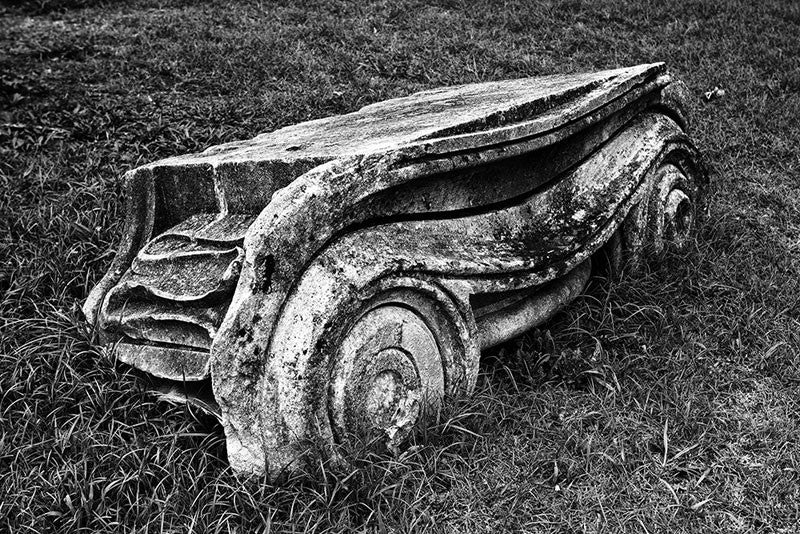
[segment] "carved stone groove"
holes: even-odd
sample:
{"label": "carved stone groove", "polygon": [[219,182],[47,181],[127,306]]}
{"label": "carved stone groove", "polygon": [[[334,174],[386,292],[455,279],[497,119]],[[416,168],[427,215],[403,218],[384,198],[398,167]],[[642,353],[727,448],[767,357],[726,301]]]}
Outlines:
{"label": "carved stone groove", "polygon": [[[277,476],[318,454],[336,457],[341,444],[371,436],[398,448],[425,414],[434,414],[448,396],[468,394],[475,385],[480,350],[500,343],[548,319],[582,292],[600,254],[613,269],[639,264],[668,245],[683,246],[700,214],[705,173],[687,132],[686,91],[659,63],[588,74],[552,76],[442,88],[368,106],[354,113],[307,122],[194,154],[160,161],[127,173],[127,220],[118,252],[109,272],[90,294],[83,311],[106,343],[115,343],[119,359],[170,382],[164,389],[169,398],[194,391],[196,404],[222,417],[230,460],[234,469]],[[203,386],[210,378],[213,395]]]}

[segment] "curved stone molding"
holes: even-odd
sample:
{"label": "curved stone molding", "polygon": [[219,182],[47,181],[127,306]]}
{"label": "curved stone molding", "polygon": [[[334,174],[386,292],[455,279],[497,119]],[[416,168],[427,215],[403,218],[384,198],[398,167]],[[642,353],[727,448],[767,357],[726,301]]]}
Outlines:
{"label": "curved stone molding", "polygon": [[669,246],[683,246],[695,223],[706,177],[687,132],[686,86],[672,80],[662,63],[588,74],[552,76],[442,88],[368,106],[354,113],[303,123],[196,154],[163,160],[130,172],[127,178],[127,213],[121,246],[109,272],[92,292],[83,309],[106,343],[116,343],[118,358],[170,382],[169,393],[208,390],[194,385],[211,380],[214,396],[196,401],[222,417],[231,465],[238,471],[279,475],[320,454],[335,458],[349,440],[373,438],[396,450],[422,418],[432,415],[447,397],[468,394],[475,385],[480,352],[543,322],[581,293],[591,273],[592,259],[603,253],[614,270],[638,264]]}

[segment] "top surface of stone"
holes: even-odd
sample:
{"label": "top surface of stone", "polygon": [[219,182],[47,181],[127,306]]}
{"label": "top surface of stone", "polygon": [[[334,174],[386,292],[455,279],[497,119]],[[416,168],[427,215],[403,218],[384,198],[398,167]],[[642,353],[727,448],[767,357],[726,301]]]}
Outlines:
{"label": "top surface of stone", "polygon": [[585,74],[557,75],[455,86],[424,91],[404,97],[372,104],[352,113],[304,122],[259,135],[251,139],[212,147],[204,152],[163,160],[153,165],[217,164],[247,161],[265,161],[328,160],[351,155],[373,153],[427,141],[433,143],[444,138],[452,140],[507,127],[518,127],[511,137],[535,135],[560,126],[599,107],[665,72],[664,64],[658,63]]}

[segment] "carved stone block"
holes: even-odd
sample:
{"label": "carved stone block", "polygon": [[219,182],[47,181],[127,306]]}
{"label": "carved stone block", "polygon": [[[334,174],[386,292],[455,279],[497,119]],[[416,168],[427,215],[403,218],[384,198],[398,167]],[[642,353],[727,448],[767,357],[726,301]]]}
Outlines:
{"label": "carved stone block", "polygon": [[552,76],[440,88],[368,106],[354,113],[307,122],[194,154],[159,161],[128,172],[126,220],[120,246],[109,272],[93,290],[84,307],[86,318],[97,327],[104,343],[115,344],[119,359],[170,382],[188,394],[210,378],[214,397],[196,400],[219,415],[224,425],[230,462],[236,470],[277,475],[311,454],[331,454],[352,436],[379,435],[393,448],[403,441],[426,410],[448,396],[468,394],[475,384],[480,352],[543,322],[584,290],[594,256],[604,252],[616,269],[672,242],[679,246],[691,228],[706,176],[686,131],[685,90],[659,63],[588,74]]}

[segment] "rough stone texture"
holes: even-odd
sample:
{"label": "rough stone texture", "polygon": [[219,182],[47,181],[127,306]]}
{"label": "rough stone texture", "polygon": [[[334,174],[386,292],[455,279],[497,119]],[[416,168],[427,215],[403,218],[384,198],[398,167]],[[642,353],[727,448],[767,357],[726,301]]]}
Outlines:
{"label": "rough stone texture", "polygon": [[522,79],[438,89],[368,106],[354,113],[295,125],[245,141],[211,148],[202,153],[160,161],[128,173],[128,210],[122,242],[111,269],[90,295],[84,308],[87,318],[98,327],[105,342],[118,344],[119,359],[174,382],[212,379],[214,410],[222,414],[231,465],[242,472],[268,472],[272,477],[299,465],[312,452],[333,455],[353,435],[377,434],[391,449],[398,446],[425,412],[437,406],[445,396],[468,393],[475,384],[480,349],[499,343],[545,320],[582,291],[590,272],[591,257],[603,250],[617,267],[623,259],[635,266],[647,252],[683,242],[691,228],[706,176],[686,132],[686,90],[667,74],[662,63],[589,74]]}

